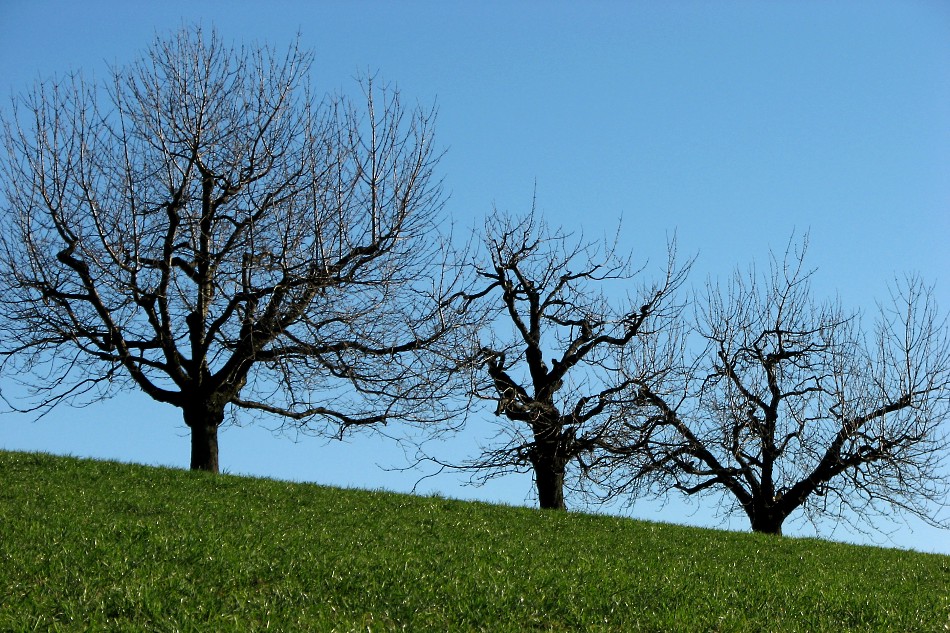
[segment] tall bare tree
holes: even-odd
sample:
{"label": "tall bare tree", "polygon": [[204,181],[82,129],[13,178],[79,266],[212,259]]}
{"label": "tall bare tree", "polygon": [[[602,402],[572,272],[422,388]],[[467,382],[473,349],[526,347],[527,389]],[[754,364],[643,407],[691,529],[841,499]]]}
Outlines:
{"label": "tall bare tree", "polygon": [[[655,385],[663,381],[662,360],[676,358],[665,345],[680,308],[674,297],[689,267],[677,268],[670,247],[668,265],[661,279],[634,287],[642,270],[635,269],[630,256],[620,256],[612,245],[588,241],[548,227],[533,210],[531,214],[517,219],[496,212],[485,223],[484,242],[487,252],[483,262],[475,265],[481,288],[468,296],[470,301],[486,302],[494,319],[483,339],[473,387],[473,397],[494,403],[496,419],[500,422],[499,444],[485,449],[482,455],[466,465],[491,477],[508,472],[533,472],[540,508],[565,509],[564,484],[571,485],[572,470],[580,489],[584,475],[601,452],[611,449],[617,428],[631,403],[627,389],[635,380]],[[622,365],[628,368],[628,376],[617,370]],[[647,366],[653,373],[637,372]]]}
{"label": "tall bare tree", "polygon": [[3,193],[0,225],[0,340],[6,377],[26,380],[32,397],[18,408],[42,411],[60,402],[87,402],[126,389],[139,389],[155,400],[179,407],[191,432],[191,468],[218,471],[217,433],[229,410],[273,415],[333,429],[432,416],[451,369],[447,361],[459,320],[448,304],[453,285],[434,233],[443,202],[433,138],[434,111],[404,108],[397,90],[364,80],[361,109],[342,96],[315,100],[308,78],[313,56],[296,46],[284,51],[226,46],[219,35],[194,28],[155,41],[143,57],[97,84],[77,74],[39,84],[32,93],[16,99],[3,131],[5,154],[0,161]]}
{"label": "tall bare tree", "polygon": [[890,301],[881,305],[873,329],[863,328],[860,314],[846,311],[836,302],[816,302],[810,284],[812,273],[804,268],[804,243],[799,250],[790,248],[782,261],[773,257],[768,275],[736,273],[728,287],[710,286],[699,304],[697,331],[708,342],[704,352],[688,370],[692,378],[688,394],[675,400],[645,384],[637,384],[639,401],[654,408],[650,425],[631,425],[639,431],[649,430],[648,443],[640,435],[637,457],[650,456],[630,471],[666,491],[672,487],[688,495],[711,493],[723,500],[726,508],[746,514],[754,531],[780,534],[785,520],[800,508],[814,523],[823,518],[855,524],[894,507],[934,522],[934,508],[947,503],[948,406],[950,402],[950,344],[946,322],[935,305],[932,290],[914,276],[895,284]]}

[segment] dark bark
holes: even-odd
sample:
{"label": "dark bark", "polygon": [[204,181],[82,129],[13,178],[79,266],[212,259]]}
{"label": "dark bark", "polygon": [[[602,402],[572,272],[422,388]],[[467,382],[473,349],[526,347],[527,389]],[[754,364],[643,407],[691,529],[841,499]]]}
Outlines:
{"label": "dark bark", "polygon": [[215,474],[219,473],[218,446],[218,430],[224,418],[223,408],[219,409],[197,406],[193,408],[185,409],[184,414],[185,421],[191,432],[191,456],[190,469],[210,472]]}
{"label": "dark bark", "polygon": [[561,442],[559,438],[539,438],[528,451],[533,468],[540,509],[567,510],[564,498],[564,484],[566,468],[569,460],[560,449]]}
{"label": "dark bark", "polygon": [[778,535],[782,535],[782,525],[786,517],[782,515],[774,509],[759,509],[748,513],[750,520],[751,528],[754,532]]}
{"label": "dark bark", "polygon": [[538,504],[542,510],[566,510],[567,506],[564,502],[564,474],[571,457],[563,451],[571,444],[562,432],[564,424],[560,421],[547,425],[542,431],[537,433],[534,444],[528,449],[528,456],[534,469],[534,482],[538,492]]}
{"label": "dark bark", "polygon": [[540,509],[567,510],[564,498],[564,466],[558,467],[549,461],[539,461],[534,464],[534,473]]}

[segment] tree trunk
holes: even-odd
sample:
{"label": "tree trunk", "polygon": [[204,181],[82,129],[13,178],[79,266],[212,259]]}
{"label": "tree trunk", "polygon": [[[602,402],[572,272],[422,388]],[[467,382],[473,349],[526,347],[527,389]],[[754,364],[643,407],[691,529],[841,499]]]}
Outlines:
{"label": "tree trunk", "polygon": [[562,448],[565,439],[561,436],[562,425],[555,419],[539,429],[535,429],[535,441],[529,451],[529,458],[533,466],[540,509],[566,510],[566,505],[564,499],[564,480],[566,467],[568,460],[564,456]]}
{"label": "tree trunk", "polygon": [[191,470],[200,470],[215,473],[219,473],[218,448],[218,425],[204,425],[200,424],[191,427],[191,459],[190,466]]}
{"label": "tree trunk", "polygon": [[755,532],[778,535],[782,535],[782,527],[785,517],[773,510],[761,510],[750,514],[751,528]]}
{"label": "tree trunk", "polygon": [[219,473],[218,442],[218,429],[224,418],[223,407],[219,410],[205,406],[200,405],[184,409],[184,421],[191,431],[191,459],[190,466],[191,470],[199,470],[215,473]]}
{"label": "tree trunk", "polygon": [[536,486],[538,494],[540,509],[566,510],[563,491],[564,479],[564,467],[558,468],[550,463],[540,463],[534,465]]}

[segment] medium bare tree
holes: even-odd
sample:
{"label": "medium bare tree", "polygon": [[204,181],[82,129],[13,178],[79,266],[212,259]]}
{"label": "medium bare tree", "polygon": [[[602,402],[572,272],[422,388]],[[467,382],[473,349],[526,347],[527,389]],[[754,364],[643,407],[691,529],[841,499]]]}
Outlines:
{"label": "medium bare tree", "polygon": [[0,231],[0,320],[4,375],[27,381],[31,397],[17,408],[43,412],[59,402],[85,403],[125,389],[139,389],[157,401],[179,407],[191,432],[191,468],[218,471],[217,431],[229,411],[275,416],[333,430],[400,419],[439,417],[440,389],[447,384],[459,313],[448,308],[454,282],[434,232],[443,201],[433,137],[434,112],[403,107],[397,90],[363,81],[364,107],[358,109],[342,96],[316,101],[307,80],[313,56],[295,46],[285,51],[227,46],[216,33],[187,28],[168,38],[157,38],[143,57],[97,84],[78,75],[40,83],[31,94],[17,99],[4,128],[3,203]]}
{"label": "medium bare tree", "polygon": [[858,313],[845,312],[837,302],[816,302],[810,284],[812,273],[803,268],[805,247],[788,249],[783,261],[773,257],[768,275],[737,273],[725,289],[710,284],[699,304],[697,330],[709,345],[688,371],[691,375],[689,393],[674,400],[645,384],[637,384],[640,403],[654,407],[650,425],[632,424],[637,431],[649,430],[649,440],[639,435],[637,458],[650,457],[628,471],[665,491],[673,487],[688,495],[710,493],[719,496],[728,510],[744,512],[756,532],[781,534],[783,522],[800,508],[813,523],[825,517],[857,524],[889,509],[908,511],[934,523],[934,505],[946,505],[948,485],[945,463],[948,448],[947,419],[950,400],[950,343],[945,319],[939,315],[931,289],[914,276],[896,284],[889,302],[881,305],[873,330],[866,330]]}
{"label": "medium bare tree", "polygon": [[[496,212],[487,220],[484,234],[485,260],[474,266],[482,288],[468,295],[469,302],[486,302],[491,313],[491,325],[483,339],[472,392],[474,398],[493,402],[499,423],[498,446],[486,448],[480,457],[465,465],[490,477],[510,472],[533,472],[540,508],[565,509],[565,480],[573,469],[580,489],[585,474],[601,452],[611,449],[617,425],[626,417],[629,387],[635,380],[655,385],[663,380],[662,371],[638,372],[633,368],[648,367],[654,370],[675,356],[663,345],[680,309],[675,300],[676,289],[683,283],[688,267],[677,269],[670,246],[668,266],[660,280],[632,288],[642,271],[633,267],[631,257],[618,255],[614,246],[579,239],[562,231],[549,229],[533,212],[518,220]],[[629,369],[626,376],[617,370],[622,364]]]}

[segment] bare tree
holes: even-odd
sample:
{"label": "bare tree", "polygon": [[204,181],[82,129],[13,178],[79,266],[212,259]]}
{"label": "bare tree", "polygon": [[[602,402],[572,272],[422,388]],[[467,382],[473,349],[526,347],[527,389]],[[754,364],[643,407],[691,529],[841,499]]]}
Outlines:
{"label": "bare tree", "polygon": [[[637,373],[630,368],[645,366],[642,359],[651,358],[653,368],[660,366],[659,357],[673,358],[661,343],[681,308],[675,302],[675,292],[683,281],[688,267],[676,269],[671,245],[668,266],[659,282],[644,284],[634,292],[631,285],[640,272],[609,243],[600,245],[548,227],[533,213],[517,220],[496,212],[486,222],[484,241],[487,251],[484,262],[474,265],[482,286],[467,299],[487,303],[494,321],[483,339],[472,394],[475,398],[492,402],[500,425],[499,443],[465,466],[493,476],[509,472],[533,472],[540,508],[565,509],[565,479],[573,469],[581,488],[584,475],[600,453],[611,448],[617,426],[626,416],[628,388],[635,380],[654,385],[663,378],[660,373]],[[627,377],[617,370],[622,363],[629,368]]]}
{"label": "bare tree", "polygon": [[690,495],[708,493],[720,496],[728,510],[745,512],[754,531],[781,534],[783,522],[800,508],[814,523],[825,517],[857,524],[889,508],[907,511],[934,522],[933,506],[946,504],[948,485],[945,463],[948,446],[946,423],[950,398],[950,344],[945,319],[939,315],[931,289],[914,276],[895,285],[890,302],[882,304],[873,330],[864,329],[859,313],[845,312],[837,302],[816,302],[810,286],[812,273],[803,268],[804,246],[787,251],[783,262],[773,257],[768,275],[737,273],[725,289],[710,284],[700,306],[697,328],[709,345],[691,368],[691,392],[675,401],[644,384],[638,385],[640,402],[654,407],[649,436],[647,458],[631,471],[667,491],[671,487]]}
{"label": "bare tree", "polygon": [[157,401],[179,407],[191,432],[191,468],[218,471],[217,431],[229,411],[272,414],[311,425],[321,420],[331,429],[434,416],[451,369],[448,360],[460,314],[448,308],[454,280],[433,232],[443,203],[433,139],[434,111],[404,108],[397,90],[364,80],[365,109],[340,96],[316,101],[307,82],[313,56],[295,46],[286,51],[225,46],[218,34],[185,29],[169,38],[157,38],[145,56],[99,84],[75,75],[39,84],[32,93],[16,100],[4,128],[3,205],[0,232],[0,318],[4,374],[27,381],[32,397],[18,408],[42,412],[60,402],[85,403],[125,389],[139,389]]}

